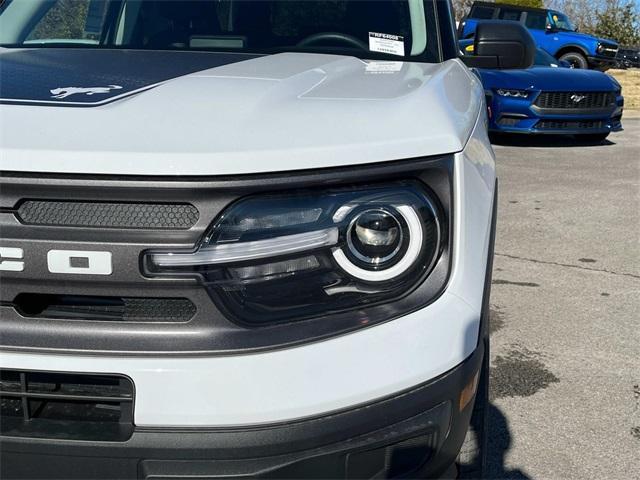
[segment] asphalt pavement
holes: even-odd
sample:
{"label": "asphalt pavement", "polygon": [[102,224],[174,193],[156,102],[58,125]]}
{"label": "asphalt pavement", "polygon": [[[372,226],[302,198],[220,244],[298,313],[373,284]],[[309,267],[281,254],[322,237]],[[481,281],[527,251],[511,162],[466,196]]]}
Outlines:
{"label": "asphalt pavement", "polygon": [[573,479],[640,479],[640,118],[622,120],[626,131],[612,135],[601,145],[589,145],[567,138],[506,140],[495,146],[500,193],[492,298],[492,353],[489,468],[490,478]]}

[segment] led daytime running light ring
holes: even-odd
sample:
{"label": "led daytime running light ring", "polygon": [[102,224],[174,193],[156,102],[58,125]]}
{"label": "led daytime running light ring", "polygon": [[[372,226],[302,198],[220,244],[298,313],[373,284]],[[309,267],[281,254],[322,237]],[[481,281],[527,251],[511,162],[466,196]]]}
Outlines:
{"label": "led daytime running light ring", "polygon": [[409,241],[405,255],[399,262],[387,269],[376,271],[371,271],[358,267],[349,260],[342,248],[336,248],[332,249],[332,253],[335,260],[341,268],[351,275],[362,280],[374,282],[386,281],[394,278],[400,275],[406,271],[412,266],[419,256],[421,252],[423,244],[423,231],[421,219],[415,209],[407,205],[402,205],[394,207],[400,213],[407,224],[409,232]]}

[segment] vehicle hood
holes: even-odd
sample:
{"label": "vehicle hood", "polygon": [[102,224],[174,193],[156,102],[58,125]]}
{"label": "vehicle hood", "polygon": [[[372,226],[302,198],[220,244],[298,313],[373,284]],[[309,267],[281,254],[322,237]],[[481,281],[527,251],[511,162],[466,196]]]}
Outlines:
{"label": "vehicle hood", "polygon": [[368,61],[346,56],[299,53],[285,53],[267,56],[236,54],[40,48],[18,50],[0,49],[0,116],[3,125],[0,134],[0,170],[41,172],[132,175],[224,175],[295,170],[370,163],[450,153],[462,150],[473,128],[480,109],[481,85],[458,59],[438,64]]}
{"label": "vehicle hood", "polygon": [[611,77],[599,71],[567,68],[543,67],[536,67],[524,70],[480,70],[483,85],[485,89],[505,88],[554,91],[609,91],[617,88]]}
{"label": "vehicle hood", "polygon": [[570,41],[574,41],[579,43],[596,42],[603,42],[617,45],[616,41],[611,39],[603,38],[596,37],[587,33],[567,31],[561,31],[562,37],[564,42]]}

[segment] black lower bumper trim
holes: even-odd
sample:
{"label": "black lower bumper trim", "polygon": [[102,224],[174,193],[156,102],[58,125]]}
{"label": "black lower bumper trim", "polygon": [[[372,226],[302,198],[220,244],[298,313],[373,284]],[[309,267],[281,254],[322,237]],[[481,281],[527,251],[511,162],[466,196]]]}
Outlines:
{"label": "black lower bumper trim", "polygon": [[467,360],[441,377],[413,389],[371,404],[321,417],[276,425],[249,428],[164,430],[138,427],[128,441],[117,443],[0,437],[1,478],[190,478],[218,478],[227,476],[255,478],[391,478],[408,474],[423,477],[438,476],[454,462],[468,428],[473,402],[459,411],[459,393],[471,380],[480,367],[484,352],[483,341]]}

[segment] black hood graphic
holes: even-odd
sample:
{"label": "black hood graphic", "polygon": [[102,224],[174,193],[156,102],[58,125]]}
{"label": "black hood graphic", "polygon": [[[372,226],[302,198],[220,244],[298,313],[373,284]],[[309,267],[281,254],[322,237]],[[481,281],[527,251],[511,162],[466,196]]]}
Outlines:
{"label": "black hood graphic", "polygon": [[61,48],[36,48],[32,49],[4,49],[0,51],[0,103],[7,104],[46,105],[85,107],[103,105],[153,87],[165,81],[195,72],[255,58],[255,54],[231,53],[192,52]]}

